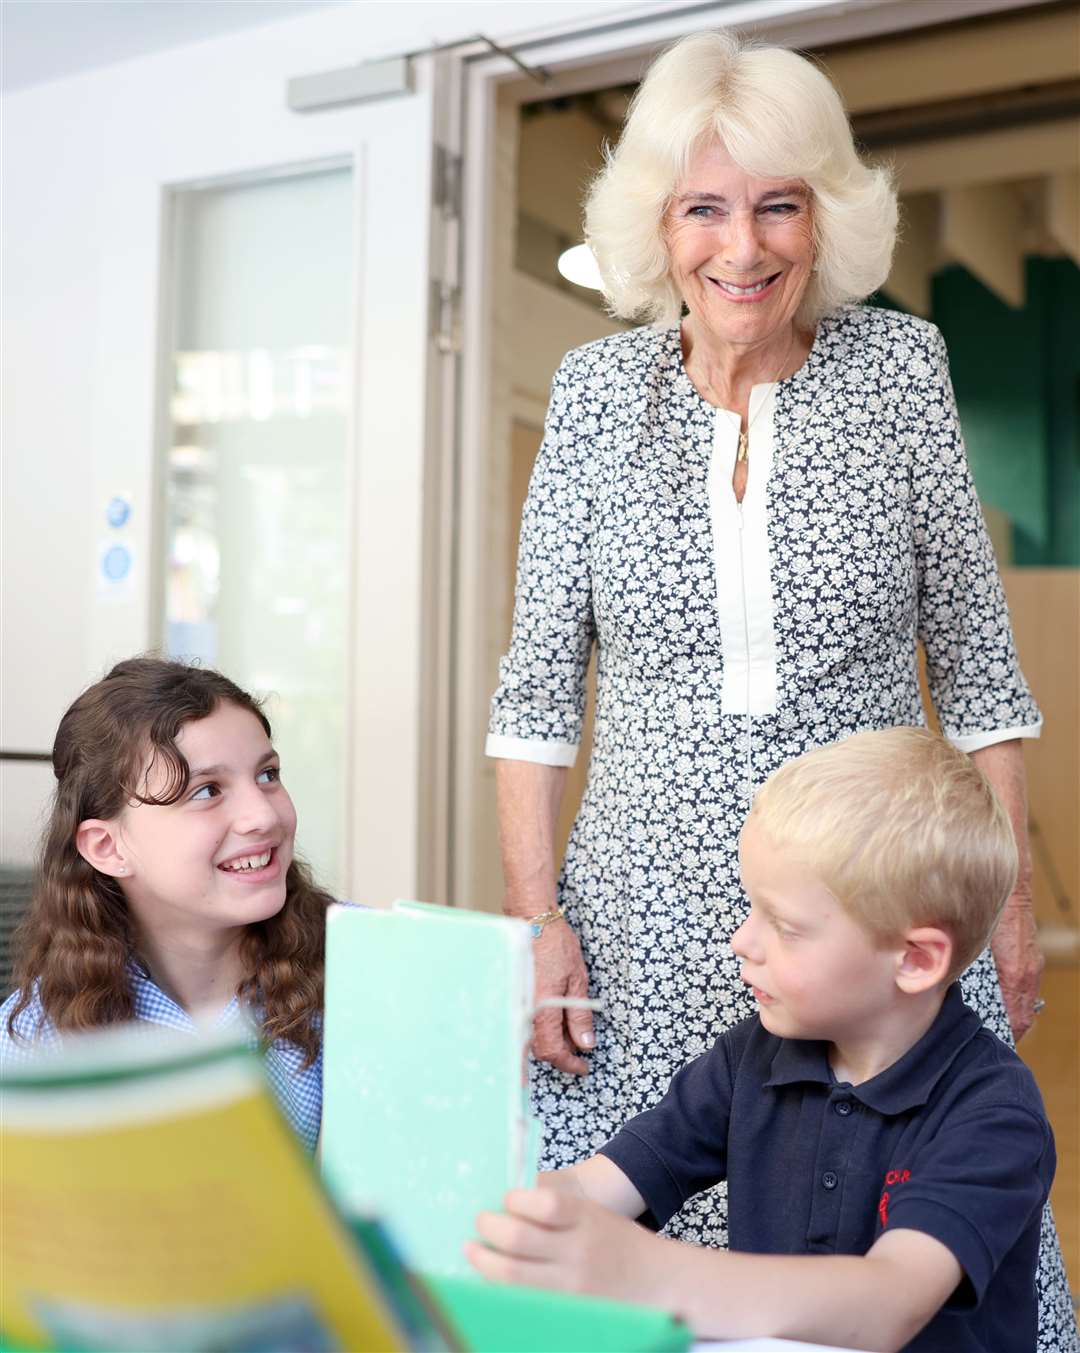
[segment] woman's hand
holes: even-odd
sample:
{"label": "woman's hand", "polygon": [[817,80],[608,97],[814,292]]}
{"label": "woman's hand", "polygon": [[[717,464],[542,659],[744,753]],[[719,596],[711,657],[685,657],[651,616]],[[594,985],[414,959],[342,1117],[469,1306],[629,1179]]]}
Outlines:
{"label": "woman's hand", "polygon": [[[563,920],[547,924],[534,943],[535,1002],[551,997],[588,997],[588,979],[578,940],[571,927]],[[591,1050],[595,1045],[592,1016],[589,1010],[557,1009],[540,1010],[535,1017],[532,1045],[533,1056],[567,1073],[585,1075],[588,1071],[588,1062],[578,1055],[579,1050]]]}
{"label": "woman's hand", "polygon": [[972,752],[971,759],[990,782],[1011,820],[1018,853],[1018,871],[1016,885],[1004,909],[991,941],[991,948],[1013,1037],[1018,1042],[1031,1026],[1035,1016],[1035,1007],[1044,960],[1037,939],[1033,912],[1026,784],[1021,740],[1009,739]]}
{"label": "woman's hand", "polygon": [[[525,919],[556,908],[555,830],[567,773],[565,768],[500,758],[495,772],[506,893],[503,905],[505,914]],[[533,942],[536,1003],[546,998],[588,997],[588,980],[579,942],[568,922],[561,920],[549,922]],[[551,1009],[538,1012],[534,1026],[532,1049],[536,1057],[567,1073],[587,1075],[588,1065],[577,1053],[595,1046],[590,1011]]]}
{"label": "woman's hand", "polygon": [[991,948],[1013,1037],[1018,1042],[1030,1028],[1035,1019],[1035,1006],[1045,960],[1037,939],[1030,889],[1023,888],[1013,893],[1006,905],[991,941]]}

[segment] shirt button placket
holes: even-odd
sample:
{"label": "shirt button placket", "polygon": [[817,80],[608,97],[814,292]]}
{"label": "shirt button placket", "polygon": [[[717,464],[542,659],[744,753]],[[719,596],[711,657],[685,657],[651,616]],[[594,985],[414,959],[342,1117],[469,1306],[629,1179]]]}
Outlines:
{"label": "shirt button placket", "polygon": [[821,1107],[821,1134],[818,1146],[815,1175],[816,1183],[807,1232],[807,1251],[811,1253],[835,1253],[840,1228],[844,1190],[840,1187],[850,1162],[855,1142],[852,1126],[856,1118],[856,1103],[846,1090],[835,1087]]}
{"label": "shirt button placket", "polygon": [[[833,1109],[838,1116],[845,1118],[851,1114],[853,1106],[851,1100],[846,1098],[838,1098],[833,1101]],[[834,1190],[840,1182],[838,1174],[832,1170],[825,1170],[821,1177],[822,1186],[829,1191]]]}

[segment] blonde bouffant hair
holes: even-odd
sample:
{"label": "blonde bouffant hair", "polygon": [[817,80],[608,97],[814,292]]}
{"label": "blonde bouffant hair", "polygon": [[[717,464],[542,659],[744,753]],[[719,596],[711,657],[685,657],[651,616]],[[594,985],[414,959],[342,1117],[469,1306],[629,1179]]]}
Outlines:
{"label": "blonde bouffant hair", "polygon": [[751,816],[774,845],[795,856],[820,879],[850,915],[884,946],[915,926],[931,926],[946,930],[954,943],[950,980],[964,970],[985,947],[1017,877],[1018,858],[1011,822],[989,782],[968,756],[926,728],[899,727],[861,733],[793,760],[769,777],[754,799]]}
{"label": "blonde bouffant hair", "polygon": [[840,96],[821,69],[793,51],[748,41],[727,30],[686,37],[658,56],[633,98],[620,140],[589,189],[585,205],[585,235],[600,268],[610,311],[619,318],[671,325],[679,320],[683,301],[670,276],[664,213],[698,146],[716,138],[744,171],[761,178],[798,178],[809,188],[815,247],[814,268],[796,319],[803,327],[812,327],[823,315],[841,305],[866,299],[889,274],[897,229],[897,199],[889,169],[867,165],[859,158]]}

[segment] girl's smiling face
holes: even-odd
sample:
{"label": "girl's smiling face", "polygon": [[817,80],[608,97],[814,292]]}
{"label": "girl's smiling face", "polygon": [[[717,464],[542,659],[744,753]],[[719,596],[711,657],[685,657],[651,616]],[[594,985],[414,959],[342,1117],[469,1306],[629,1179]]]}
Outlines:
{"label": "girl's smiling face", "polygon": [[[120,868],[115,870],[138,925],[152,932],[219,931],[243,927],[276,915],[285,903],[287,871],[293,857],[296,816],[290,796],[281,781],[279,760],[259,720],[248,710],[223,702],[207,717],[185,723],[175,741],[189,768],[189,782],[178,802],[168,804],[130,802],[112,824]],[[160,793],[166,780],[165,768],[149,763],[146,774],[146,794]]]}
{"label": "girl's smiling face", "polygon": [[743,347],[765,345],[770,339],[786,341],[810,279],[814,253],[809,191],[798,179],[756,178],[739,167],[717,140],[703,145],[694,155],[664,215],[671,275],[693,318],[713,340]]}

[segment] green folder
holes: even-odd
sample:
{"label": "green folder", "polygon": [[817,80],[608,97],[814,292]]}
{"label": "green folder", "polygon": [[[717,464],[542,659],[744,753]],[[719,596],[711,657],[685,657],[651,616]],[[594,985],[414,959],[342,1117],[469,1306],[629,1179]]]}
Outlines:
{"label": "green folder", "polygon": [[507,1189],[534,1183],[538,1132],[529,1114],[524,1079],[524,1054],[531,1022],[533,992],[530,932],[523,922],[490,914],[401,902],[390,910],[331,907],[327,928],[322,1164],[327,1185],[347,1213],[381,1217],[411,1265],[426,1275],[472,1275],[462,1251],[480,1210],[500,1210]]}
{"label": "green folder", "polygon": [[645,1307],[527,1288],[489,1284],[479,1279],[433,1278],[426,1284],[470,1353],[685,1353],[693,1340],[688,1326],[663,1312]]}

